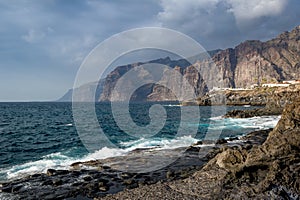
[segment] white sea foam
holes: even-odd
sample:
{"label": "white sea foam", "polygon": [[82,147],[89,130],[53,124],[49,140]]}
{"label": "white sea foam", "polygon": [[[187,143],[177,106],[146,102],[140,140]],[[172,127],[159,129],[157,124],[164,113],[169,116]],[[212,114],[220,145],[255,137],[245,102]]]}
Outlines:
{"label": "white sea foam", "polygon": [[[39,160],[26,163],[3,169],[4,168],[0,169],[0,176],[4,176],[9,179],[15,178],[19,178],[22,176],[37,173],[41,173],[45,172],[48,168],[63,169],[69,169],[69,167],[72,163],[80,161],[85,161],[99,159],[104,159],[109,157],[122,156],[127,154],[127,153],[136,149],[143,149],[147,148],[153,150],[172,149],[182,147],[186,147],[198,141],[191,136],[181,136],[183,137],[172,138],[174,139],[160,138],[141,138],[138,140],[128,142],[124,142],[120,144],[125,149],[117,148],[112,148],[104,147],[96,152],[90,153],[80,158],[76,157],[70,157],[65,155],[61,152],[53,153],[43,157]],[[220,115],[219,117],[211,118],[213,124],[208,128],[213,128],[220,129],[229,127],[229,129],[236,127],[245,128],[258,129],[266,129],[275,127],[281,116],[266,116],[249,118],[245,119],[223,118]]]}
{"label": "white sea foam", "polygon": [[215,116],[217,117],[212,117],[209,119],[214,120],[219,120],[223,119],[223,116]]}
{"label": "white sea foam", "polygon": [[158,140],[145,139],[143,138],[134,142],[128,142],[123,144],[129,147],[124,149],[116,148],[110,148],[104,147],[96,152],[87,154],[81,158],[75,158],[69,157],[61,153],[61,152],[49,154],[50,155],[43,156],[41,160],[34,161],[18,165],[8,168],[4,169],[0,169],[0,174],[5,175],[7,179],[13,179],[22,177],[28,175],[38,173],[45,173],[47,169],[51,168],[60,169],[68,169],[72,163],[81,161],[82,162],[92,160],[110,158],[108,157],[124,156],[129,152],[141,148],[151,148],[156,147],[157,150],[168,149],[172,149],[176,148],[189,146],[197,141],[191,136],[182,136],[184,137],[175,138],[170,140],[166,139]]}
{"label": "white sea foam", "polygon": [[183,105],[175,104],[167,104],[169,105],[164,105],[162,106],[173,107],[179,107]]}
{"label": "white sea foam", "polygon": [[143,148],[147,148],[166,149],[171,149],[188,146],[198,141],[190,135],[186,135],[188,136],[184,136],[171,139],[162,139],[154,138],[155,139],[146,138],[148,139],[142,138],[138,140],[129,142],[125,142],[121,143],[121,145],[127,147],[128,150],[131,151],[135,149]]}
{"label": "white sea foam", "polygon": [[115,157],[125,155],[128,151],[129,150],[125,150],[117,148],[113,148],[103,147],[103,148],[93,153],[91,153],[81,159],[81,161],[87,161],[92,160],[103,159],[111,157]]}
{"label": "white sea foam", "polygon": [[173,149],[181,147],[185,147],[189,146],[198,141],[199,140],[197,140],[191,136],[182,136],[184,137],[180,137],[172,139],[148,139],[142,138],[138,140],[134,141],[126,142],[122,142],[121,145],[125,147],[124,149],[118,148],[113,148],[103,147],[103,148],[80,159],[80,161],[86,161],[90,160],[103,159],[111,157],[122,156],[126,155],[127,153],[137,149],[151,149],[156,150],[169,149]]}
{"label": "white sea foam", "polygon": [[61,169],[65,169],[72,163],[77,161],[59,153],[53,153],[55,154],[50,154],[46,156],[45,156],[40,160],[35,161],[22,164],[13,166],[13,167],[1,170],[1,173],[5,173],[6,174],[6,178],[9,179],[20,178],[20,177],[36,173],[44,173],[47,169],[52,168]]}

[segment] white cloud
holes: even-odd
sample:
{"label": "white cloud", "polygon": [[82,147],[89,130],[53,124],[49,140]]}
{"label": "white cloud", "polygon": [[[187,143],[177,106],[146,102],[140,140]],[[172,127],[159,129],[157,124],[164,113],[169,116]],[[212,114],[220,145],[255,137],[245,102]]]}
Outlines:
{"label": "white cloud", "polygon": [[273,16],[281,14],[287,4],[287,0],[232,0],[187,0],[183,1],[175,0],[161,0],[161,4],[163,11],[158,14],[158,18],[163,21],[174,20],[182,20],[188,17],[191,19],[198,16],[205,14],[210,16],[217,8],[218,4],[223,4],[229,7],[224,7],[228,12],[233,14],[238,22],[242,22],[245,20],[252,20],[260,17],[269,16]]}
{"label": "white cloud", "polygon": [[287,4],[287,0],[250,0],[252,1],[246,0],[226,0],[232,7],[228,11],[233,13],[236,19],[238,24],[241,25],[242,23],[246,23],[252,20],[262,17],[275,16],[281,14]]}
{"label": "white cloud", "polygon": [[189,16],[190,18],[197,17],[198,14],[200,10],[202,10],[206,12],[211,12],[214,8],[218,2],[220,0],[187,0],[183,1],[173,0],[161,0],[161,5],[163,9],[163,11],[158,13],[158,17],[159,19],[164,21],[164,20],[168,21],[169,20],[180,20],[186,18],[186,16]]}
{"label": "white cloud", "polygon": [[[160,26],[177,30],[187,34],[201,43],[205,48],[210,49],[231,47],[247,39],[268,39],[284,31],[289,30],[299,24],[300,12],[300,5],[299,0],[192,0],[149,0],[145,1],[137,0],[116,0],[112,1],[102,0],[60,1],[18,0],[20,1],[1,1],[0,6],[0,39],[1,45],[0,66],[1,70],[5,67],[7,71],[28,67],[28,74],[32,68],[40,79],[44,80],[44,69],[57,72],[54,78],[60,74],[63,80],[71,80],[79,65],[88,52],[100,42],[114,34],[133,28],[148,26]],[[25,45],[26,42],[35,45]],[[60,73],[68,70],[68,73]],[[21,84],[25,83],[23,79]]]}
{"label": "white cloud", "polygon": [[[161,0],[162,11],[157,14],[157,19],[161,22],[162,26],[172,28],[180,31],[187,34],[192,37],[198,40],[205,48],[206,45],[209,49],[213,48],[217,48],[229,46],[229,42],[220,37],[227,37],[228,32],[227,29],[228,24],[234,24],[235,22],[234,16],[230,13],[227,12],[228,6],[224,1],[220,0],[189,0],[185,1],[171,0]],[[231,32],[237,32],[235,27],[231,28]],[[233,38],[236,34],[231,34]],[[211,45],[211,43],[216,43],[216,45]],[[222,31],[222,35],[217,35],[221,33]],[[238,40],[240,38],[234,37]]]}
{"label": "white cloud", "polygon": [[274,37],[274,33],[279,33],[284,30],[290,29],[297,20],[294,17],[296,8],[290,9],[289,6],[299,7],[297,0],[187,0],[183,1],[177,0],[161,0],[160,3],[162,10],[157,15],[157,19],[162,26],[175,29],[183,32],[195,38],[205,46],[207,45],[209,49],[214,48],[221,48],[230,47],[246,39],[262,39]]}

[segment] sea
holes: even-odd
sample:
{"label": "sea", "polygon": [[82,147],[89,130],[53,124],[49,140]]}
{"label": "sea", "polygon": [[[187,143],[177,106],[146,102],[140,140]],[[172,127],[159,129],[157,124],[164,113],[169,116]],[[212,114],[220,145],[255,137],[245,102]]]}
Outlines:
{"label": "sea", "polygon": [[[218,138],[240,137],[252,131],[274,128],[281,116],[268,116],[256,117],[245,119],[223,118],[224,107],[214,107],[206,106],[199,107],[200,119],[196,120],[192,118],[182,121],[181,112],[182,108],[177,102],[171,102],[159,103],[165,109],[166,117],[165,123],[159,132],[149,137],[141,136],[135,132],[133,136],[127,133],[118,125],[114,119],[119,113],[112,114],[111,103],[95,103],[96,116],[101,128],[114,147],[99,145],[99,148],[92,151],[88,150],[77,131],[73,116],[72,107],[72,103],[64,102],[27,102],[25,103],[17,102],[0,103],[0,104],[0,182],[7,181],[36,173],[44,173],[48,168],[63,169],[68,169],[71,164],[75,162],[106,158],[118,156],[123,156],[137,149],[145,149],[149,148],[164,149],[173,149],[188,146],[206,138],[206,134],[216,132],[220,133]],[[156,103],[135,102],[130,104],[129,108],[132,121],[138,126],[145,126],[151,122],[151,117],[148,110]],[[179,135],[176,134],[180,126],[196,127],[196,134],[192,134],[187,131]],[[237,109],[252,109],[257,107],[241,106],[225,106],[226,111]],[[87,126],[85,128],[88,133],[91,127]]]}

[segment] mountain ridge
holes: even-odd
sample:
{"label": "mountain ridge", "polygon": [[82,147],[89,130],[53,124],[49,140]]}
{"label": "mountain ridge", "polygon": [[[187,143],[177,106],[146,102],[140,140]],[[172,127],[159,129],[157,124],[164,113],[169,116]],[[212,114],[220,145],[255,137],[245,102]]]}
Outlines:
{"label": "mountain ridge", "polygon": [[[145,62],[134,63],[117,67],[110,73],[107,76],[103,82],[101,93],[96,97],[95,101],[110,101],[112,92],[116,83],[120,77],[134,67],[147,63],[157,63],[167,65],[183,75],[194,88],[196,96],[203,96],[215,85],[227,88],[247,88],[254,84],[261,85],[265,83],[277,83],[286,80],[295,80],[300,79],[300,26],[296,26],[293,30],[283,32],[274,38],[264,42],[257,40],[248,40],[241,43],[233,48],[228,48],[224,50],[217,50],[208,52],[212,58],[213,64],[208,62],[200,56],[195,59],[195,63],[190,63],[184,59],[172,60],[168,57]],[[149,85],[144,88],[140,88],[136,91],[132,100],[153,101],[172,101],[178,100],[171,90],[175,88],[166,88],[158,84]],[[173,77],[168,77],[164,76],[162,82],[166,82],[174,86],[177,84]],[[118,100],[123,100],[120,94]]]}

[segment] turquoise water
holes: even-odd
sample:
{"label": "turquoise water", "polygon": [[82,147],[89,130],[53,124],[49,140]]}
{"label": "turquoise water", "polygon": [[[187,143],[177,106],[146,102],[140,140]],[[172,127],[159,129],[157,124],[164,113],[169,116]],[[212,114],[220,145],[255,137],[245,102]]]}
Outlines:
{"label": "turquoise water", "polygon": [[[107,137],[115,146],[115,148],[100,146],[98,151],[92,152],[88,152],[78,136],[72,115],[72,103],[0,103],[0,180],[8,179],[39,172],[43,172],[48,168],[54,167],[59,168],[67,168],[72,162],[79,161],[103,158],[114,156],[123,155],[130,151],[139,148],[159,147],[160,148],[174,148],[182,146],[187,146],[195,142],[204,138],[208,131],[212,133],[221,131],[221,138],[239,136],[254,130],[263,129],[274,127],[279,118],[277,116],[265,117],[259,117],[247,119],[223,119],[221,115],[223,107],[218,114],[218,108],[217,106],[212,114],[211,107],[200,107],[200,113],[201,117],[200,122],[191,118],[184,121],[184,126],[189,127],[196,127],[198,130],[196,135],[191,135],[187,132],[179,137],[176,134],[180,125],[181,107],[173,103],[167,103],[163,104],[167,114],[167,119],[162,129],[156,134],[148,138],[143,137],[139,137],[138,133],[133,136],[126,133],[119,128],[114,120],[109,103],[96,103],[96,109],[97,117],[102,129]],[[151,103],[135,103],[130,105],[130,115],[133,121],[139,126],[145,126],[150,123],[149,110]],[[252,109],[243,107],[226,107],[226,110],[239,109]]]}

